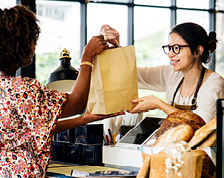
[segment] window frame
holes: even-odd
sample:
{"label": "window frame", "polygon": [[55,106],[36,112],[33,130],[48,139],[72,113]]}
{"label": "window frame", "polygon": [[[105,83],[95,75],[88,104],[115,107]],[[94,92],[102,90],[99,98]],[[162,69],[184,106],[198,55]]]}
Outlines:
{"label": "window frame", "polygon": [[[215,31],[216,29],[216,13],[224,13],[224,11],[222,10],[216,10],[216,9],[215,5],[217,0],[209,0],[209,8],[207,9],[187,8],[181,7],[177,7],[177,0],[170,0],[170,6],[163,6],[147,5],[135,4],[133,0],[116,1],[116,0],[113,1],[109,0],[100,1],[80,0],[53,0],[56,1],[60,1],[79,2],[80,4],[80,13],[81,11],[80,18],[80,49],[83,49],[87,43],[87,11],[87,7],[88,3],[99,3],[118,5],[126,5],[128,9],[128,14],[127,18],[128,18],[127,38],[128,40],[127,45],[133,45],[134,43],[134,7],[137,6],[147,7],[158,8],[166,8],[170,9],[170,27],[176,25],[177,17],[177,11],[178,9],[200,11],[205,11],[209,13],[209,31]],[[34,61],[31,65],[21,69],[19,69],[17,75],[22,75],[30,77],[35,78],[35,58]],[[25,5],[30,6],[32,11],[36,13],[36,9],[35,4],[36,0],[17,0],[17,4],[21,4]],[[212,56],[212,60],[208,66],[209,70],[215,71],[215,64],[216,60],[215,57],[215,53],[213,53]],[[50,0],[44,0],[47,1],[52,1]],[[81,54],[80,52],[80,56],[81,58]]]}

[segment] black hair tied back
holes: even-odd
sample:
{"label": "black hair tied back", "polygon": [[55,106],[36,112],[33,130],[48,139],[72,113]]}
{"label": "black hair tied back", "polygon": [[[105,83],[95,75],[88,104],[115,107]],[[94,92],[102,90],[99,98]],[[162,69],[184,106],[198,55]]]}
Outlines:
{"label": "black hair tied back", "polygon": [[3,15],[3,11],[0,7],[0,17],[1,19]]}
{"label": "black hair tied back", "polygon": [[214,52],[216,50],[217,42],[218,42],[216,38],[216,33],[217,32],[213,31],[209,33],[208,40],[208,49],[210,52],[210,54]]}

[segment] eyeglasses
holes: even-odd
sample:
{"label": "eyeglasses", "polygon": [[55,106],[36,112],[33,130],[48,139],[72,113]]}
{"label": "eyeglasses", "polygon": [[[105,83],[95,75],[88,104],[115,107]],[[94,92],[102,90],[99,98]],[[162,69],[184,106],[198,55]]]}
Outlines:
{"label": "eyeglasses", "polygon": [[180,52],[180,48],[183,47],[187,47],[190,45],[181,45],[175,44],[171,46],[169,45],[164,45],[162,46],[164,53],[168,55],[171,49],[172,49],[173,53],[175,54],[179,54]]}

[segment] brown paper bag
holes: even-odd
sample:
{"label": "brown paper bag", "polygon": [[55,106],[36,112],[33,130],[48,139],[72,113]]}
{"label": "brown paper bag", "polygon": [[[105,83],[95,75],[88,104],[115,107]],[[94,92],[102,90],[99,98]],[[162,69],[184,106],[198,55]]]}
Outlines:
{"label": "brown paper bag", "polygon": [[111,49],[105,50],[99,55],[97,55],[93,61],[94,68],[92,72],[90,90],[88,102],[88,108],[92,114],[108,114],[115,113],[126,110],[131,110],[135,105],[131,101],[131,99],[139,98],[138,97],[137,68],[136,67],[136,59],[134,46],[125,46],[127,47],[122,47]]}

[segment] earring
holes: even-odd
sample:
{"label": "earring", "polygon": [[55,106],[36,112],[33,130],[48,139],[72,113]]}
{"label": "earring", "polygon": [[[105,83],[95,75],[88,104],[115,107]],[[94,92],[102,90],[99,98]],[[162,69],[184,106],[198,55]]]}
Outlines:
{"label": "earring", "polygon": [[197,56],[195,60],[198,61],[198,57]]}

